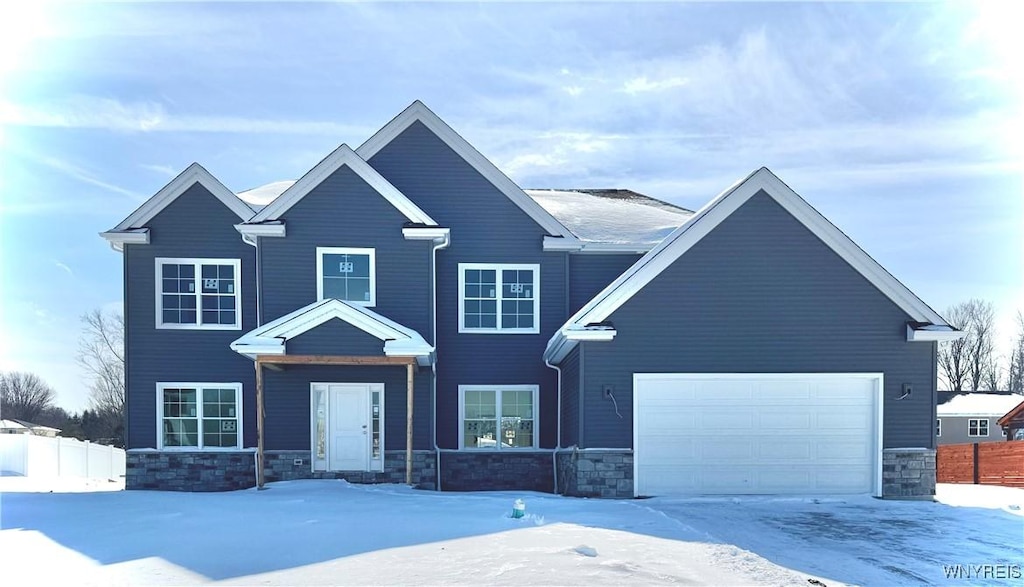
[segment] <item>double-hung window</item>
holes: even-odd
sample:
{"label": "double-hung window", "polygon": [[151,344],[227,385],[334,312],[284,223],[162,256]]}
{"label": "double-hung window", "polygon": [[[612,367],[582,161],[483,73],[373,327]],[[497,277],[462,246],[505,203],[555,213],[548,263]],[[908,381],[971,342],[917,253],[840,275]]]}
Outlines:
{"label": "double-hung window", "polygon": [[163,329],[208,329],[241,330],[240,269],[240,259],[194,259],[156,258],[156,327]]}
{"label": "double-hung window", "polygon": [[459,387],[460,403],[460,447],[466,449],[520,449],[537,447],[537,430],[538,387],[534,385],[516,385],[494,386],[466,385]]}
{"label": "double-hung window", "polygon": [[316,252],[317,274],[317,300],[332,298],[371,307],[375,305],[375,249],[367,248],[317,247]]}
{"label": "double-hung window", "polygon": [[534,264],[497,264],[459,263],[459,333],[511,333],[534,334],[539,332],[540,289],[539,284],[540,265]]}
{"label": "double-hung window", "polygon": [[968,419],[968,437],[985,437],[989,436],[989,419]]}
{"label": "double-hung window", "polygon": [[941,437],[942,425],[942,420],[937,418],[936,423],[936,437]]}
{"label": "double-hung window", "polygon": [[159,383],[157,387],[158,427],[158,449],[210,449],[241,448],[242,419],[241,414],[242,386],[238,383]]}

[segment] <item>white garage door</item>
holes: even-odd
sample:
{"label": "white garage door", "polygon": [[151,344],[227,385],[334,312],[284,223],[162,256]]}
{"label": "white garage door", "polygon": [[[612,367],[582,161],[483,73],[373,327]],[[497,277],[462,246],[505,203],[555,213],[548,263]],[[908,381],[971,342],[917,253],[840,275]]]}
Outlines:
{"label": "white garage door", "polygon": [[635,491],[637,495],[878,493],[881,434],[881,374],[635,374],[634,379],[634,453]]}

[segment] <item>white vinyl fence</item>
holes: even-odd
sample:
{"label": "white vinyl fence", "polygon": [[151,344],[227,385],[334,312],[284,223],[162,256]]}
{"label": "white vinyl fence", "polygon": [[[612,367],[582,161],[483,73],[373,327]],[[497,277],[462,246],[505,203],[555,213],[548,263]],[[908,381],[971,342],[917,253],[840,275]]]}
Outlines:
{"label": "white vinyl fence", "polygon": [[27,434],[0,434],[0,473],[20,475],[27,477],[76,477],[117,480],[124,476],[126,465],[125,451],[119,448],[85,442],[72,438],[39,436]]}

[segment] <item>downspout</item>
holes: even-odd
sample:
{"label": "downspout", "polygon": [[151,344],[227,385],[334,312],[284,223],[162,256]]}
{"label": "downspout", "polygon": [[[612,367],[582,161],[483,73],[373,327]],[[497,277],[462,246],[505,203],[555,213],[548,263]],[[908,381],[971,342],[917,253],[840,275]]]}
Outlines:
{"label": "downspout", "polygon": [[[561,432],[562,414],[561,410],[562,402],[562,373],[561,368],[553,365],[546,359],[544,359],[545,365],[555,370],[557,374],[557,388],[556,437],[556,444],[552,454],[553,478],[553,493],[557,495],[559,493],[557,461],[559,449],[561,451]],[[565,315],[569,316],[570,304],[570,269],[569,265],[571,256],[566,251],[565,256],[564,287],[565,295],[564,294]]]}
{"label": "downspout", "polygon": [[[262,477],[263,473],[261,460],[264,458],[262,444],[263,425],[262,416],[259,412],[262,408],[262,402],[261,377],[260,367],[257,363],[256,367],[257,391],[257,420],[259,428],[258,433],[259,434],[257,452],[254,459],[254,465],[256,469],[256,478],[259,486],[262,490]],[[255,251],[255,286],[256,308],[256,327],[258,328],[261,324],[260,287],[260,250],[258,244],[258,237],[251,237],[243,233],[240,237],[244,243],[254,247]],[[239,282],[242,282],[242,276],[239,274]],[[244,305],[242,309],[244,315]]]}
{"label": "downspout", "polygon": [[558,479],[557,462],[558,452],[561,448],[561,429],[562,415],[561,411],[562,399],[562,372],[560,367],[553,365],[546,359],[544,361],[546,366],[555,370],[557,374],[557,390],[556,445],[552,453],[552,459],[554,486],[553,493],[557,495],[559,493],[558,488]]}
{"label": "downspout", "polygon": [[436,490],[441,492],[441,450],[437,443],[437,371],[436,367],[438,346],[437,331],[437,291],[436,284],[437,262],[437,251],[448,247],[450,243],[450,232],[444,235],[441,239],[436,241],[431,250],[431,269],[432,317],[432,343],[434,347],[434,359],[431,363],[432,374],[431,383],[431,401],[432,417],[431,421],[432,435],[432,443],[436,460]]}

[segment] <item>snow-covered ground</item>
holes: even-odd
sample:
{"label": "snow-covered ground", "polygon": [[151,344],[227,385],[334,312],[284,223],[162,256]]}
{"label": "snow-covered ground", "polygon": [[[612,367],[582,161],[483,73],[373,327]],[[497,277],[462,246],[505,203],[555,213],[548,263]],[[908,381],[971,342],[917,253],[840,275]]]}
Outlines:
{"label": "snow-covered ground", "polygon": [[[0,565],[4,584],[136,585],[221,583],[246,585],[401,584],[774,584],[815,585],[809,579],[827,584],[995,583],[999,580],[946,580],[942,565],[1021,564],[1024,560],[1024,490],[998,487],[940,485],[938,502],[885,501],[868,498],[712,498],[628,500],[584,500],[532,493],[508,492],[458,494],[425,492],[392,485],[354,486],[337,480],[272,483],[266,491],[194,494],[159,492],[31,493],[41,488],[27,482],[15,489],[10,478],[0,478]],[[521,520],[509,517],[515,498],[526,500],[527,516]],[[1020,585],[1020,579],[1001,582]]]}

